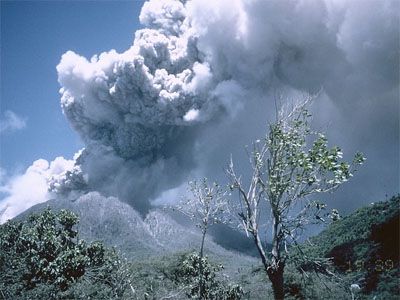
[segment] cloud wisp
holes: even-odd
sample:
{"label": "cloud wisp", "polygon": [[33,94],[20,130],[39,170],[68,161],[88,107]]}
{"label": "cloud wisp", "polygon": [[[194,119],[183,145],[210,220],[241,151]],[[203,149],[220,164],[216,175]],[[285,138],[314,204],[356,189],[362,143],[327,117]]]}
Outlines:
{"label": "cloud wisp", "polygon": [[0,121],[0,134],[4,134],[13,132],[19,130],[24,129],[26,126],[26,119],[17,115],[17,114],[10,110],[6,110],[1,120]]}

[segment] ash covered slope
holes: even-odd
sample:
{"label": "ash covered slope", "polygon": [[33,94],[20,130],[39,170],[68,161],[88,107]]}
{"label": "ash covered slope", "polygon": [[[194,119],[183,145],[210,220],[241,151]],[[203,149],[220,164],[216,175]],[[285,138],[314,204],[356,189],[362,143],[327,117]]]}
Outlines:
{"label": "ash covered slope", "polygon": [[[114,197],[105,197],[96,192],[92,192],[79,197],[76,201],[64,200],[51,200],[45,203],[39,204],[33,207],[22,214],[17,218],[26,218],[29,214],[41,211],[48,206],[54,210],[68,209],[76,213],[80,217],[79,228],[79,237],[88,241],[99,240],[103,241],[106,245],[115,247],[129,257],[133,259],[139,259],[144,257],[164,255],[187,250],[198,249],[201,237],[199,233],[177,223],[173,218],[163,211],[157,210],[151,211],[144,219],[137,211],[127,204],[120,201]],[[240,256],[240,258],[248,263],[254,263],[254,259],[225,249],[214,242],[210,238],[206,242],[206,246],[207,254],[216,257],[222,260],[228,265]]]}
{"label": "ash covered slope", "polygon": [[92,192],[79,197],[74,201],[63,199],[50,200],[45,203],[35,205],[17,218],[24,218],[30,214],[39,212],[49,206],[52,209],[57,211],[63,209],[71,210],[79,216],[79,223],[78,227],[79,233],[79,238],[89,241],[100,240],[109,246],[113,246],[130,256],[138,256],[149,253],[153,254],[158,253],[159,244],[153,237],[145,225],[139,213],[128,205],[119,201],[117,198],[111,197],[106,198],[96,192]]}

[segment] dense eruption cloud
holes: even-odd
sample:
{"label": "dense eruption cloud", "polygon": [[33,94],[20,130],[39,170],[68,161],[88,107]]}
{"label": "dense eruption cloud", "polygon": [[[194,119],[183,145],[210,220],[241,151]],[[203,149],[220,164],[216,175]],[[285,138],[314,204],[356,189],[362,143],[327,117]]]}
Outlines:
{"label": "dense eruption cloud", "polygon": [[350,195],[367,203],[398,191],[399,137],[399,1],[355,1],[336,0],[314,1],[275,0],[267,1],[222,0],[218,1],[168,1],[153,0],[144,3],[139,19],[145,28],[136,32],[132,47],[122,54],[112,50],[88,59],[69,51],[63,55],[57,68],[62,97],[61,103],[64,114],[86,144],[86,148],[75,162],[80,171],[69,172],[67,188],[63,188],[62,181],[57,182],[60,195],[75,190],[96,190],[118,197],[145,212],[149,205],[149,201],[158,198],[157,204],[180,192],[178,187],[192,176],[204,174],[211,178],[223,179],[222,169],[231,153],[245,166],[243,146],[263,134],[267,122],[274,116],[277,93],[296,99],[300,94],[321,91],[313,106],[316,126],[328,132],[328,137],[343,147],[344,153],[362,150],[367,155],[368,163],[348,190],[344,189],[339,207],[353,209],[361,203],[349,205],[343,200]]}
{"label": "dense eruption cloud", "polygon": [[126,201],[132,202],[141,210],[145,209],[150,197],[154,196],[163,189],[179,184],[194,163],[192,156],[193,140],[200,127],[222,109],[222,105],[206,90],[213,90],[209,64],[201,60],[196,45],[196,37],[189,28],[184,5],[179,2],[155,2],[144,5],[140,19],[148,28],[136,32],[133,46],[121,55],[113,51],[93,57],[90,61],[72,52],[65,53],[57,67],[62,97],[61,102],[64,113],[88,146],[85,151],[83,160],[83,170],[89,174],[88,183],[91,189],[97,189],[106,193],[116,193]]}
{"label": "dense eruption cloud", "polygon": [[[193,1],[148,1],[144,5],[139,19],[146,28],[136,32],[133,46],[121,55],[111,51],[92,58],[90,62],[72,52],[65,53],[57,68],[61,88],[63,112],[88,145],[86,169],[96,189],[104,187],[137,206],[143,206],[165,189],[172,188],[187,180],[188,172],[197,168],[210,176],[218,176],[230,152],[241,149],[250,137],[261,134],[267,120],[273,113],[273,90],[283,90],[296,97],[296,93],[323,91],[319,106],[321,111],[330,111],[315,116],[317,127],[331,121],[331,135],[335,141],[345,143],[346,150],[355,151],[338,131],[355,121],[359,127],[353,135],[369,135],[371,127],[382,121],[383,116],[389,117],[380,128],[391,133],[396,145],[395,126],[396,116],[389,112],[399,106],[396,97],[398,90],[398,1],[354,1],[349,3],[345,1],[219,1],[215,2]],[[368,116],[370,123],[361,119],[371,112],[371,107],[378,116]],[[362,139],[357,139],[360,147],[366,146]],[[365,152],[378,151],[372,147]]]}

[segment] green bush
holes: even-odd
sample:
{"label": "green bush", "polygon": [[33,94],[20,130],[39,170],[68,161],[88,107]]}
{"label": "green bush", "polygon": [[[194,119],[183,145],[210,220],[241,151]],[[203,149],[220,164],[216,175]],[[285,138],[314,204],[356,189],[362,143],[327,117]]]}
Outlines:
{"label": "green bush", "polygon": [[127,277],[123,264],[115,251],[104,247],[102,243],[98,242],[88,243],[77,238],[78,234],[75,228],[79,220],[75,213],[65,210],[55,213],[48,209],[41,213],[29,216],[26,221],[10,221],[0,226],[0,295],[7,299],[75,299],[77,294],[97,294],[99,290],[108,291],[103,299],[117,298],[121,297],[128,284]]}
{"label": "green bush", "polygon": [[207,257],[199,258],[201,257],[196,253],[191,253],[183,257],[182,263],[175,271],[175,279],[188,287],[187,293],[186,293],[189,298],[199,298],[200,278],[200,258],[203,269],[202,275],[203,277],[203,288],[202,293],[200,296],[201,299],[210,299],[233,300],[240,299],[243,295],[243,290],[241,286],[237,284],[227,284],[217,278],[218,272],[224,269],[222,265],[211,264]]}

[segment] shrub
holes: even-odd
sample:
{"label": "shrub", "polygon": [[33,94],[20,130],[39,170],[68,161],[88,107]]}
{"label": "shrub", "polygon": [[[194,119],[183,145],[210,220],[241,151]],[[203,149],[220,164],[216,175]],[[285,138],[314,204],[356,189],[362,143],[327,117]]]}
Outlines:
{"label": "shrub", "polygon": [[96,285],[101,287],[93,291],[93,294],[105,289],[108,293],[105,299],[118,298],[122,295],[127,285],[127,275],[123,264],[114,249],[106,249],[103,244],[99,242],[88,243],[77,238],[78,233],[75,227],[80,219],[71,211],[63,210],[55,214],[49,208],[41,213],[32,215],[25,221],[9,221],[0,227],[0,289],[4,297],[10,299],[74,299],[77,291],[81,294],[90,294],[90,288]]}
{"label": "shrub", "polygon": [[183,284],[187,286],[187,296],[190,298],[196,298],[199,296],[200,280],[200,261],[202,266],[202,276],[203,286],[202,293],[200,296],[201,299],[212,299],[233,300],[240,299],[243,295],[243,290],[241,286],[237,284],[227,284],[217,278],[218,272],[222,270],[224,266],[210,263],[207,257],[200,258],[199,254],[195,253],[191,253],[183,257],[182,263],[175,271],[175,278]]}

